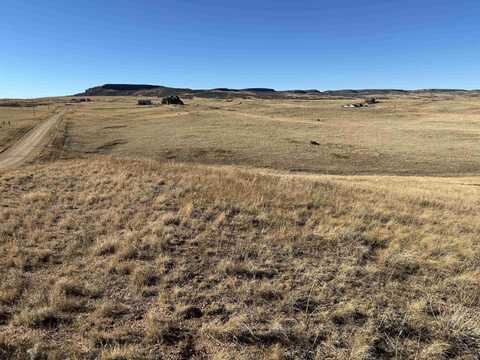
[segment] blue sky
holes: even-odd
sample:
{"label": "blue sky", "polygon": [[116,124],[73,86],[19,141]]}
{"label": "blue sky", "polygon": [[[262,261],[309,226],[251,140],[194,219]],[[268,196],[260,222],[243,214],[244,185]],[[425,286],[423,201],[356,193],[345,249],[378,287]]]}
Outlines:
{"label": "blue sky", "polygon": [[2,0],[0,12],[0,97],[32,97],[71,94],[89,87],[105,83],[142,83],[199,88],[226,87],[272,87],[278,89],[308,88],[329,89],[356,88],[480,88],[480,0],[339,0],[331,1],[253,0],[232,1],[222,0],[133,1],[129,0],[101,1],[76,1],[54,0],[44,1]]}

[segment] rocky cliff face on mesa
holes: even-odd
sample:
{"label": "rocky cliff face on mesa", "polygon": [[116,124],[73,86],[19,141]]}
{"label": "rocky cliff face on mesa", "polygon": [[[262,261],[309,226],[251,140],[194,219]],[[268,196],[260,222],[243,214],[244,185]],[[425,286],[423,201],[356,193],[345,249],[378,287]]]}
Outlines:
{"label": "rocky cliff face on mesa", "polygon": [[339,90],[320,91],[315,89],[303,90],[299,89],[293,90],[278,91],[274,89],[260,87],[240,89],[225,88],[205,89],[176,88],[156,85],[136,84],[106,84],[87,89],[86,91],[76,95],[81,96],[154,96],[163,97],[172,95],[176,95],[184,97],[225,98],[248,98],[283,99],[294,98],[305,99],[330,98],[355,98],[369,96],[407,95],[412,94],[441,94],[445,95],[461,93],[479,97],[480,93],[478,90],[470,91],[458,89],[433,89],[411,90],[389,89],[363,89],[355,90],[351,89]]}

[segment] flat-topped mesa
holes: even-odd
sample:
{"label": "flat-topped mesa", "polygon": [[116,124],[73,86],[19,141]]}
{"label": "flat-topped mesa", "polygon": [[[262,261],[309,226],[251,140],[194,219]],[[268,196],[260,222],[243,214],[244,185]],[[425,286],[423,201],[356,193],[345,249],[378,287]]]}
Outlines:
{"label": "flat-topped mesa", "polygon": [[215,88],[210,91],[232,92],[276,92],[276,90],[275,89],[267,88],[246,88],[242,89],[222,88]]}
{"label": "flat-topped mesa", "polygon": [[212,98],[246,97],[248,96],[268,98],[278,97],[282,97],[283,93],[270,88],[256,88],[234,89],[227,88],[203,89],[176,88],[157,85],[139,84],[107,84],[87,89],[85,92],[75,95],[80,96],[148,96],[165,97],[173,94],[179,96],[189,97],[194,96]]}
{"label": "flat-topped mesa", "polygon": [[102,86],[104,89],[117,90],[137,90],[152,89],[160,87],[156,85],[135,84],[106,84]]}
{"label": "flat-topped mesa", "polygon": [[478,91],[472,91],[452,89],[425,89],[413,90],[391,89],[352,89],[320,91],[315,89],[301,90],[303,89],[281,90],[276,90],[272,88],[256,87],[239,89],[229,88],[199,89],[181,88],[177,88],[158,85],[140,84],[107,84],[86,89],[86,91],[76,96],[143,96],[166,97],[170,95],[175,95],[187,98],[195,97],[227,99],[230,98],[251,98],[249,97],[264,99],[303,99],[342,98],[349,99],[365,97],[376,97],[395,96],[413,94],[456,94],[464,92],[478,96]]}
{"label": "flat-topped mesa", "polygon": [[[98,86],[87,89],[84,93],[78,94],[76,95],[83,96],[127,96],[156,95],[161,95],[164,93],[172,92],[174,89],[161,86],[157,85],[139,84],[107,84]],[[191,90],[189,89],[178,89],[181,90]]]}

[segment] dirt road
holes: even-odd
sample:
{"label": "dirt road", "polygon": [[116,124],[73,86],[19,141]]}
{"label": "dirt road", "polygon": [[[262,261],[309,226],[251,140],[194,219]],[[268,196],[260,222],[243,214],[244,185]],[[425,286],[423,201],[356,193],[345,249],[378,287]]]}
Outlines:
{"label": "dirt road", "polygon": [[44,145],[49,131],[62,119],[64,112],[62,111],[55,114],[35,127],[17,142],[4,152],[0,154],[0,170],[3,169],[15,167],[25,162],[34,151],[36,149]]}

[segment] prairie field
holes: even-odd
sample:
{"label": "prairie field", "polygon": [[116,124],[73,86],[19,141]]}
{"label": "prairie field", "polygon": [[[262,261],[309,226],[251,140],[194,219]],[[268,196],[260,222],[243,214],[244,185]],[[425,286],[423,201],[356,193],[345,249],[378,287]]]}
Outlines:
{"label": "prairie field", "polygon": [[[228,100],[212,99],[186,99],[186,106],[137,106],[135,97],[98,97],[91,103],[73,108],[67,117],[68,137],[65,150],[73,154],[100,153],[127,157],[209,164],[224,164],[326,174],[363,174],[459,176],[480,173],[480,97],[453,96],[381,98],[381,103],[367,109],[344,109],[343,105],[359,100],[275,100],[241,99]],[[319,145],[311,145],[313,140]],[[152,99],[158,103],[160,99]]]}
{"label": "prairie field", "polygon": [[[92,97],[93,102],[70,105],[40,157],[17,169],[0,170],[0,359],[389,359],[480,359],[480,158],[480,99],[473,96],[432,96],[387,97],[372,108],[346,109],[342,106],[357,100],[330,100],[186,99],[186,106],[136,106],[136,97]],[[0,118],[13,109],[0,106]],[[63,98],[51,100],[59,105],[70,100]]]}

